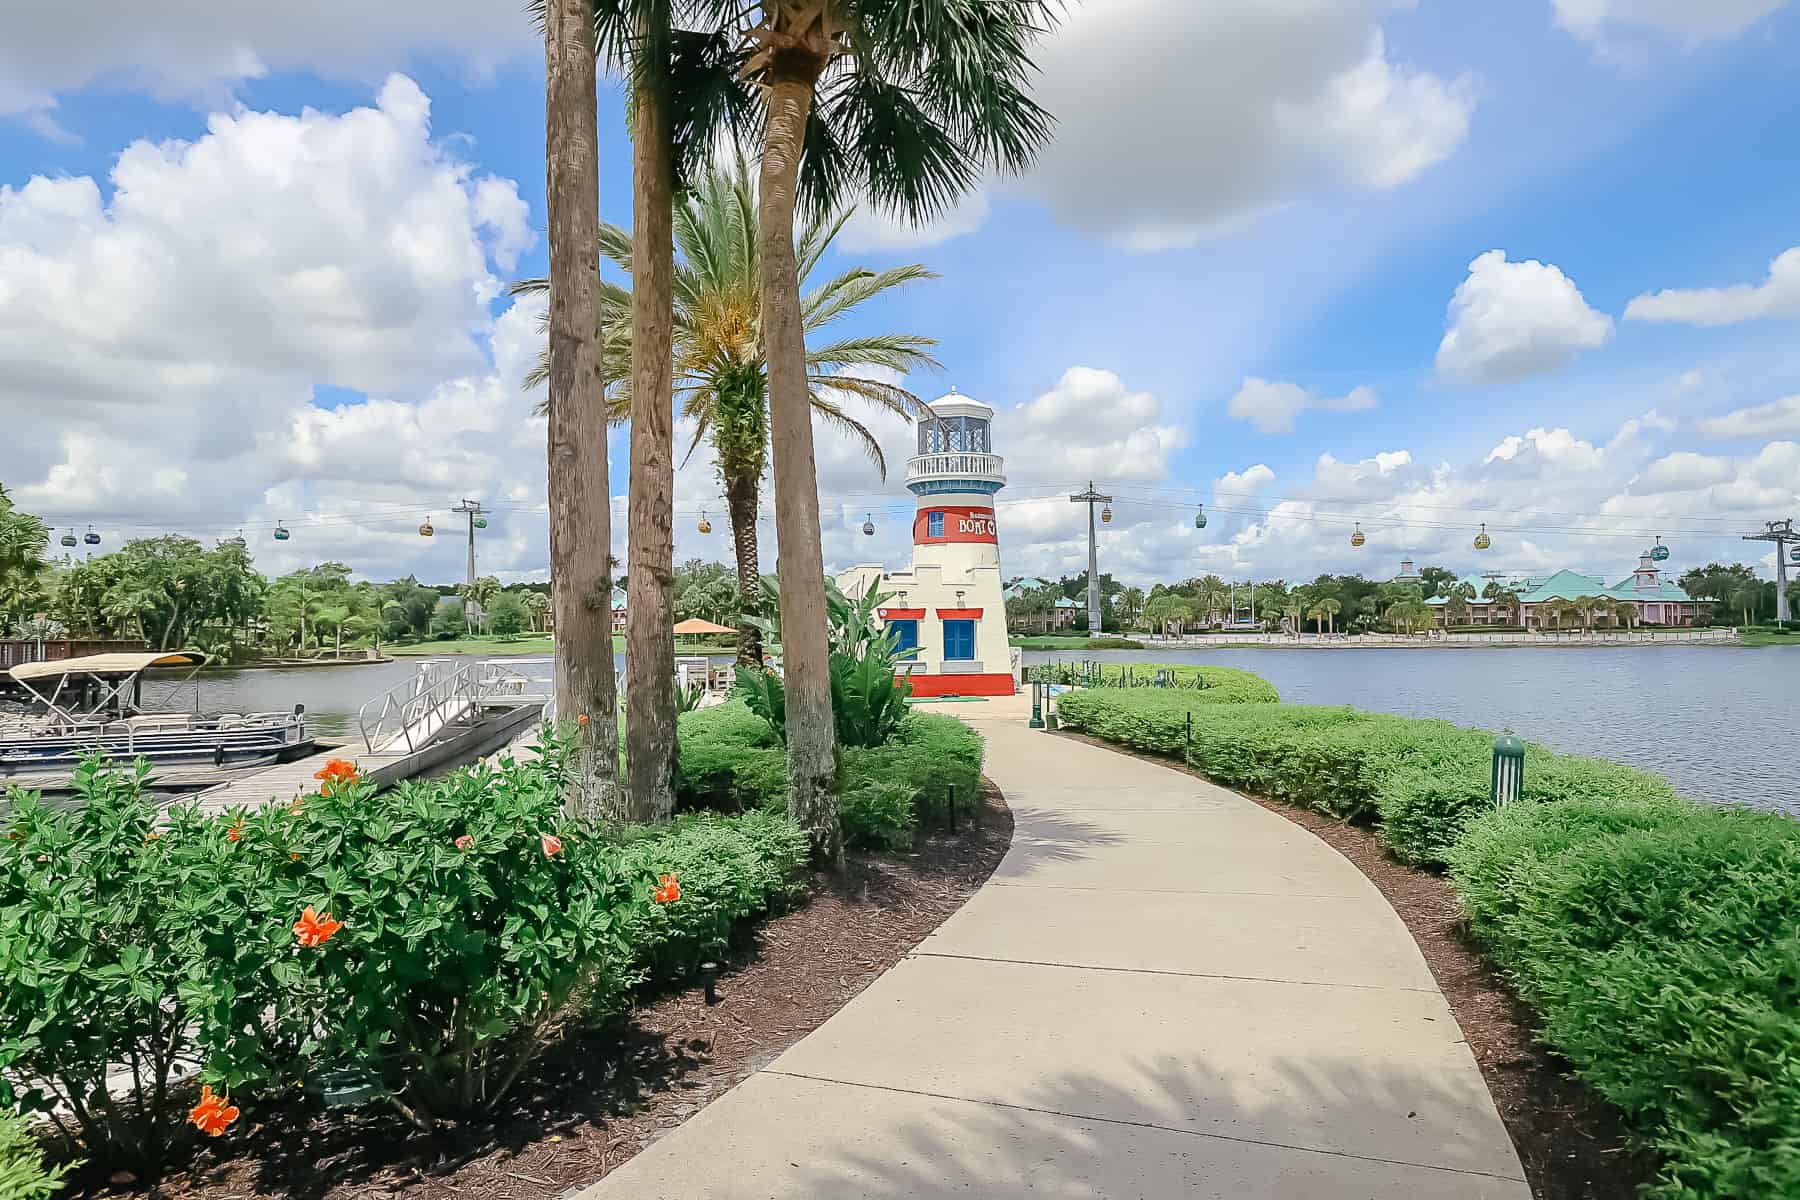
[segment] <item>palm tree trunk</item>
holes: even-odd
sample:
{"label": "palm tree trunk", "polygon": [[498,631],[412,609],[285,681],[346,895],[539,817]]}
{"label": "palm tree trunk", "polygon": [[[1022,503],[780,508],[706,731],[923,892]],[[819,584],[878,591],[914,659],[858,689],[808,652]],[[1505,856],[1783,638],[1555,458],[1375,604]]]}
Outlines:
{"label": "palm tree trunk", "polygon": [[550,0],[546,7],[547,226],[550,252],[548,494],[551,571],[560,638],[556,657],[557,703],[562,719],[578,721],[578,746],[565,803],[574,814],[608,816],[618,791],[618,740],[611,628],[611,516],[606,452],[607,430],[597,322],[598,158],[595,44],[590,0]]}
{"label": "palm tree trunk", "polygon": [[821,59],[814,70],[772,74],[766,86],[767,123],[760,179],[759,215],[760,295],[770,394],[787,719],[790,815],[808,833],[815,858],[836,866],[842,859],[842,836],[834,793],[835,735],[829,688],[829,652],[816,471],[793,227],[798,170]]}
{"label": "palm tree trunk", "polygon": [[[757,529],[758,489],[759,481],[755,479],[732,478],[725,481],[725,495],[733,536],[738,589],[746,609],[760,589],[759,553]],[[760,665],[762,654],[760,631],[739,614],[738,661],[746,665]]]}
{"label": "palm tree trunk", "polygon": [[[661,66],[652,62],[635,88],[633,108],[634,212],[632,267],[632,398],[628,516],[627,678],[631,680],[631,697],[626,714],[630,820],[659,821],[672,817],[676,723],[673,622],[672,274],[673,154]],[[660,39],[646,35],[644,46],[660,46]]]}

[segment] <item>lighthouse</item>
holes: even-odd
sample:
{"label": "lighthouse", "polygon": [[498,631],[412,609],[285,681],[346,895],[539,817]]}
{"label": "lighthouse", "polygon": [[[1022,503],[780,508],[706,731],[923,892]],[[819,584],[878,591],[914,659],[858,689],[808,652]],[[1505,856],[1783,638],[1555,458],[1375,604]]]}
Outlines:
{"label": "lighthouse", "polygon": [[1005,484],[1004,459],[993,452],[993,407],[954,391],[931,403],[916,427],[916,452],[907,462],[907,486],[915,498],[912,563],[910,569],[887,571],[878,565],[861,564],[839,575],[838,584],[847,595],[862,596],[870,585],[891,596],[878,613],[901,647],[917,647],[908,671],[915,696],[1012,695],[1017,686],[1007,634],[994,497]]}

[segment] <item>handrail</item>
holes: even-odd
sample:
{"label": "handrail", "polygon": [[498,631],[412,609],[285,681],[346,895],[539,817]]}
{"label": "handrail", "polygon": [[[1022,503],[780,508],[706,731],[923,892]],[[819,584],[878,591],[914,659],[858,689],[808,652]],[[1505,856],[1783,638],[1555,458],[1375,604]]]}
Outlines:
{"label": "handrail", "polygon": [[982,452],[940,452],[913,456],[907,463],[907,476],[909,480],[940,476],[1004,477],[1004,458],[999,455]]}
{"label": "handrail", "polygon": [[463,712],[494,700],[530,700],[554,696],[553,680],[543,678],[546,667],[553,671],[553,661],[540,658],[474,660],[458,664],[436,659],[421,663],[416,674],[366,702],[358,711],[358,729],[370,754],[401,741],[409,753],[419,749],[420,740],[415,740],[415,731],[436,720],[426,739]]}

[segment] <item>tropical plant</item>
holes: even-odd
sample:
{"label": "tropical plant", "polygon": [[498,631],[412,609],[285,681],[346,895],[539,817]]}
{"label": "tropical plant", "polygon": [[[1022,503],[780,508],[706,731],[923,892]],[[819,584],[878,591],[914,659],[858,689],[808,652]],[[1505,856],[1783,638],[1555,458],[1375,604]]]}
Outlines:
{"label": "tropical plant", "polygon": [[45,1167],[41,1148],[21,1116],[0,1108],[0,1196],[8,1200],[48,1200],[63,1187],[63,1178],[73,1165],[66,1163],[51,1167]]}
{"label": "tropical plant", "polygon": [[514,592],[502,592],[487,610],[489,630],[496,636],[507,639],[514,638],[526,631],[530,624],[530,613],[523,599]]}
{"label": "tropical plant", "polygon": [[48,545],[49,531],[40,519],[15,508],[4,486],[0,484],[0,626],[33,614],[46,600],[44,585],[48,569],[44,556]]}
{"label": "tropical plant", "polygon": [[[700,173],[674,215],[674,238],[680,253],[674,276],[674,391],[695,431],[686,454],[710,442],[731,528],[740,592],[751,594],[759,582],[758,508],[769,451],[767,367],[761,333],[755,182],[741,157],[731,169],[712,167]],[[874,376],[883,370],[901,373],[939,365],[929,352],[935,341],[918,334],[874,334],[834,338],[807,348],[807,383],[813,413],[860,444],[885,479],[886,461],[877,435],[848,411],[843,400],[852,396],[879,411],[910,419],[923,415],[923,406],[911,392]],[[806,293],[801,320],[808,336],[821,333],[875,297],[906,284],[936,277],[918,263],[879,271],[849,267]],[[625,331],[632,290],[601,282],[602,323],[609,332],[610,418],[617,423],[630,418],[633,392],[624,378],[633,341]],[[826,255],[850,214],[846,211],[809,220],[799,236],[794,256],[804,284]],[[633,270],[631,233],[613,225],[601,226],[601,253],[628,274]],[[761,649],[756,629],[746,622],[740,630],[739,661],[758,663]],[[526,279],[514,285],[515,294],[543,291],[543,279]],[[546,362],[542,355],[524,385],[535,387],[545,378]]]}
{"label": "tropical plant", "polygon": [[1615,626],[1622,624],[1633,630],[1639,622],[1640,610],[1637,604],[1630,600],[1620,599],[1611,602],[1611,615]]}
{"label": "tropical plant", "polygon": [[536,591],[529,591],[523,594],[523,601],[530,615],[531,621],[531,629],[535,632],[545,631],[545,621],[546,615],[550,607],[550,597],[544,593]]}
{"label": "tropical plant", "polygon": [[918,7],[866,0],[758,0],[743,6],[750,48],[741,75],[757,88],[764,119],[758,222],[762,336],[767,357],[790,724],[790,810],[824,861],[840,859],[841,839],[832,788],[835,773],[826,603],[802,301],[794,232],[796,206],[829,212],[851,196],[866,197],[877,208],[920,220],[940,213],[990,169],[1023,170],[1050,136],[1050,118],[1027,94],[1030,42],[1048,28],[1060,6],[1049,0],[1012,0],[999,4]]}
{"label": "tropical plant", "polygon": [[[831,654],[831,695],[836,743],[844,746],[865,747],[881,745],[894,736],[906,714],[911,682],[897,675],[896,667],[915,655],[917,649],[899,650],[896,634],[879,623],[878,611],[893,595],[881,591],[877,577],[860,597],[847,597],[832,580],[826,580]],[[769,721],[785,744],[788,737],[787,701],[783,679],[757,667],[742,667],[737,673],[737,692],[756,714]]]}
{"label": "tropical plant", "polygon": [[1740,611],[1743,625],[1749,625],[1760,608],[1763,596],[1760,584],[1753,582],[1739,587],[1731,594],[1730,603]]}
{"label": "tropical plant", "polygon": [[209,550],[193,538],[170,535],[128,542],[121,550],[77,563],[62,574],[57,590],[54,614],[69,627],[91,635],[112,636],[133,632],[158,649],[180,649],[202,625],[242,626],[262,612],[268,583],[254,568],[244,542],[228,538]]}

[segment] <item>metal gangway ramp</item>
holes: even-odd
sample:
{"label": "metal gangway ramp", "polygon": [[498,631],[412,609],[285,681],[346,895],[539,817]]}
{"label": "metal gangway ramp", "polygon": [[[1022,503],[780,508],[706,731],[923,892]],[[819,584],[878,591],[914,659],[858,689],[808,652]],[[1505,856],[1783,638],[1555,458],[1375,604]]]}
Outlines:
{"label": "metal gangway ramp", "polygon": [[458,757],[479,755],[486,745],[509,743],[535,728],[540,714],[554,697],[554,659],[547,656],[481,660],[429,659],[420,663],[414,675],[363,704],[355,722],[360,745],[352,744],[249,772],[198,793],[198,801],[208,812],[250,807],[316,790],[315,773],[328,758],[348,758],[356,764],[359,774],[385,786],[410,778]]}

